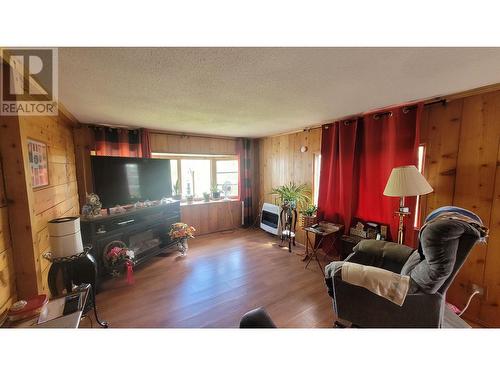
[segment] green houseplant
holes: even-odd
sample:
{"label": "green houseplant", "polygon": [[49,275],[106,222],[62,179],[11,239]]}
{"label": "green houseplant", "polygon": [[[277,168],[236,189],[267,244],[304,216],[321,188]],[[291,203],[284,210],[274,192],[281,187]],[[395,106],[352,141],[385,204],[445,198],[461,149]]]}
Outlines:
{"label": "green houseplant", "polygon": [[213,200],[214,199],[220,199],[220,192],[216,184],[213,184],[211,188],[211,192]]}
{"label": "green houseplant", "polygon": [[304,228],[309,227],[317,222],[317,211],[318,209],[316,205],[309,204],[304,210],[300,211],[300,213],[302,216],[302,227]]}
{"label": "green houseplant", "polygon": [[302,209],[307,206],[311,199],[311,191],[307,184],[302,184],[298,185],[293,182],[289,182],[288,184],[285,184],[272,189],[271,194],[278,195],[278,198],[282,207],[288,207]]}
{"label": "green houseplant", "polygon": [[313,205],[308,205],[306,209],[302,210],[300,213],[305,216],[312,217],[313,217],[316,215],[317,211],[317,206]]}

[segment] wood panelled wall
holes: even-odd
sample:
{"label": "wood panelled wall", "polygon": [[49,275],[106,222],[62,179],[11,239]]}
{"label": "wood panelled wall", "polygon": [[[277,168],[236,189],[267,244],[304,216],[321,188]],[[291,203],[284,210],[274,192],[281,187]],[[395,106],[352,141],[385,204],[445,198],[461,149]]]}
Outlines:
{"label": "wood panelled wall", "polygon": [[184,135],[161,133],[150,133],[151,152],[166,153],[204,154],[223,155],[236,155],[236,140],[229,138],[215,138],[207,136],[188,135]]}
{"label": "wood panelled wall", "polygon": [[[318,129],[273,137],[262,138],[259,141],[260,186],[258,207],[260,208],[263,202],[272,203],[276,203],[274,197],[270,193],[273,188],[289,182],[294,182],[297,184],[307,183],[313,189],[313,172],[314,155],[320,153],[321,143],[321,128]],[[305,234],[303,230],[299,229],[297,234],[297,242],[305,244]],[[308,146],[307,152],[302,153],[300,150],[301,146]],[[300,220],[296,225],[299,228]]]}
{"label": "wood panelled wall", "polygon": [[181,221],[189,224],[195,227],[196,230],[195,235],[200,235],[222,231],[234,229],[241,226],[241,218],[242,214],[241,205],[241,201],[225,201],[223,200],[218,202],[198,202],[181,206]]}
{"label": "wood panelled wall", "polygon": [[[79,209],[72,126],[75,122],[60,112],[60,116],[27,116],[2,118],[2,138],[1,147],[6,193],[9,200],[9,221],[12,235],[14,263],[16,270],[18,297],[26,298],[39,293],[48,293],[47,278],[49,263],[41,256],[50,249],[47,226],[48,221],[57,217],[78,215]],[[27,146],[28,138],[45,143],[48,149],[49,185],[38,189],[32,189]]]}
{"label": "wood panelled wall", "polygon": [[436,104],[425,108],[421,126],[421,141],[426,147],[426,154],[424,174],[435,191],[422,199],[422,217],[436,208],[446,205],[454,205],[466,208],[478,214],[490,229],[488,244],[477,244],[470,254],[467,260],[448,292],[448,300],[460,307],[464,306],[471,292],[469,287],[472,283],[485,287],[486,297],[474,299],[465,316],[469,319],[487,326],[500,326],[500,148],[500,90],[453,100],[444,105]]}
{"label": "wood panelled wall", "polygon": [[12,246],[9,223],[7,203],[4,186],[4,179],[1,164],[0,165],[0,317],[5,312],[16,299],[15,271],[12,254]]}

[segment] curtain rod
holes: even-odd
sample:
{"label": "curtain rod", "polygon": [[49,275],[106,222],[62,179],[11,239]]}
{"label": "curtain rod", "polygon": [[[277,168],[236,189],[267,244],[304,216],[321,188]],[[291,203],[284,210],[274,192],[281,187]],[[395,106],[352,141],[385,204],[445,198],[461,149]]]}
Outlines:
{"label": "curtain rod", "polygon": [[[377,120],[384,116],[392,117],[393,113],[392,111],[383,111],[379,112],[373,113],[373,117],[376,121]],[[424,107],[432,105],[439,104],[445,105],[447,103],[447,99],[443,98],[435,98],[435,100],[423,104]],[[414,104],[406,106],[402,106],[402,110],[404,114],[408,113],[411,109],[417,108],[418,104]],[[344,125],[347,125],[354,121],[354,118],[356,118],[363,117],[361,116],[354,116],[354,117],[353,119],[343,120]],[[370,113],[365,114],[366,115]]]}
{"label": "curtain rod", "polygon": [[447,104],[448,100],[444,98],[438,99],[437,97],[436,100],[424,104],[424,107],[436,104],[440,104],[444,105]]}

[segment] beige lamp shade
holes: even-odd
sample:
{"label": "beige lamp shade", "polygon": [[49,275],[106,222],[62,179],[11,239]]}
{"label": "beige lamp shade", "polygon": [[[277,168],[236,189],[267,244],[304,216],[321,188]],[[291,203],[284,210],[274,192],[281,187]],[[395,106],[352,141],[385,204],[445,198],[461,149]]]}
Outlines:
{"label": "beige lamp shade", "polygon": [[411,165],[394,168],[387,182],[383,195],[387,196],[396,197],[405,197],[422,195],[430,193],[434,190],[433,189],[422,174],[418,170],[414,165]]}

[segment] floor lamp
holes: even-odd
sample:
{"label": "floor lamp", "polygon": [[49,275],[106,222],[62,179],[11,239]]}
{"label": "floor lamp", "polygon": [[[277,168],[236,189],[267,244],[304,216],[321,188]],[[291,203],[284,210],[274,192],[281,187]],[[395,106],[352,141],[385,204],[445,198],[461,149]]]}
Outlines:
{"label": "floor lamp", "polygon": [[404,218],[411,214],[409,207],[405,207],[405,197],[425,195],[432,192],[433,188],[429,184],[425,178],[414,165],[410,165],[394,168],[391,172],[390,176],[388,180],[383,194],[386,196],[395,197],[399,197],[400,201],[399,210],[395,212],[399,216],[398,237],[398,243],[402,245],[404,238]]}

